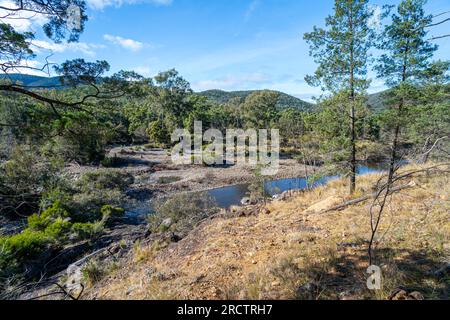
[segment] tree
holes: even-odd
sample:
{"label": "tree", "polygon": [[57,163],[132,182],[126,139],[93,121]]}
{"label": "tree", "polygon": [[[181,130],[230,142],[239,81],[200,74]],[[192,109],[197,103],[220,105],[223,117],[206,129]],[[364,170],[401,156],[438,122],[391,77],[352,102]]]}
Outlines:
{"label": "tree", "polygon": [[249,95],[241,105],[243,116],[246,122],[246,127],[252,127],[256,129],[270,129],[277,118],[278,114],[276,106],[278,99],[279,93],[267,90],[266,90],[264,91],[255,92]]}
{"label": "tree", "polygon": [[[393,184],[397,180],[396,173],[399,167],[398,161],[399,157],[398,152],[402,130],[410,119],[407,114],[418,104],[421,93],[418,85],[431,74],[443,72],[445,68],[438,68],[429,61],[438,47],[427,40],[427,32],[425,28],[432,22],[433,16],[425,14],[424,7],[426,0],[402,0],[398,6],[396,13],[391,14],[391,23],[386,25],[380,37],[379,49],[386,51],[379,59],[376,69],[379,77],[385,79],[387,85],[391,87],[384,98],[390,108],[385,112],[384,119],[385,124],[392,132],[392,138],[389,168],[386,181],[379,181],[377,194],[370,208],[371,226],[371,237],[368,249],[370,265],[373,261],[373,245],[376,234],[379,227],[383,212],[393,188]],[[393,7],[389,7],[386,17],[390,12]]]}
{"label": "tree", "polygon": [[304,38],[310,45],[310,54],[319,66],[313,76],[308,76],[304,79],[312,86],[321,86],[323,90],[333,93],[344,92],[348,99],[350,119],[350,127],[348,133],[350,141],[350,192],[354,193],[356,186],[356,142],[357,138],[356,129],[356,107],[358,95],[362,95],[368,86],[367,75],[367,62],[372,41],[374,34],[370,26],[370,20],[373,14],[368,4],[368,0],[335,0],[334,14],[326,18],[326,29],[315,27],[313,32],[304,34]]}
{"label": "tree", "polygon": [[[84,104],[102,99],[112,99],[124,96],[131,87],[135,88],[137,83],[144,79],[133,72],[120,72],[108,78],[103,78],[104,73],[109,71],[109,64],[105,61],[87,62],[82,59],[64,62],[61,66],[54,66],[54,70],[60,77],[62,86],[71,87],[85,86],[89,88],[84,91],[85,95],[81,97],[77,96],[73,99],[65,100],[55,98],[51,91],[26,86],[14,81],[8,81],[8,74],[14,72],[21,73],[29,69],[44,71],[50,74],[50,64],[45,60],[41,68],[29,67],[26,62],[35,58],[33,41],[35,37],[35,32],[21,32],[14,29],[11,22],[17,19],[29,19],[33,16],[44,17],[47,21],[43,26],[43,31],[48,38],[57,43],[67,40],[69,42],[77,42],[87,20],[86,9],[86,2],[82,0],[68,0],[64,1],[54,0],[14,0],[0,5],[0,9],[3,14],[0,24],[0,68],[7,80],[0,83],[0,91],[25,96],[48,105],[56,116],[63,118],[62,114],[69,109],[93,114],[86,108]],[[12,126],[16,123],[2,124],[0,126]]]}
{"label": "tree", "polygon": [[385,79],[387,85],[392,87],[385,97],[390,107],[390,112],[388,115],[390,126],[393,130],[393,138],[391,147],[390,164],[388,183],[392,180],[395,168],[395,163],[398,157],[398,149],[401,130],[407,120],[406,114],[409,107],[414,104],[416,99],[411,99],[416,85],[425,78],[430,69],[430,60],[438,47],[432,44],[426,39],[427,33],[425,28],[433,19],[432,15],[426,15],[423,7],[427,0],[404,0],[398,5],[397,12],[391,15],[391,24],[385,26],[380,38],[379,49],[386,51],[379,59],[376,69],[379,77]]}

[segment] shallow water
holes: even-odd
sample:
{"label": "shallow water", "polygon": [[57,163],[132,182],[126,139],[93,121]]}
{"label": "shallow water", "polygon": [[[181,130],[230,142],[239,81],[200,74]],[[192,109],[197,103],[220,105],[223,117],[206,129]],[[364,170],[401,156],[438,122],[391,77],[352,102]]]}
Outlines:
{"label": "shallow water", "polygon": [[[249,184],[241,184],[209,190],[208,193],[216,202],[219,207],[224,208],[228,208],[233,205],[240,205],[243,198],[249,196]],[[282,193],[289,190],[302,190],[307,188],[307,182],[305,178],[288,178],[277,180],[267,181],[265,184],[265,190],[267,194],[271,196]],[[382,172],[384,169],[384,165],[359,165],[357,171],[358,176],[370,173]],[[326,183],[331,180],[339,178],[337,176],[326,176],[317,180],[311,187],[315,187]]]}
{"label": "shallow water", "polygon": [[[234,205],[240,205],[243,198],[248,197],[250,184],[239,184],[213,189],[206,191],[215,201],[218,207],[223,208],[228,208]],[[267,194],[271,196],[282,193],[289,190],[301,190],[306,189],[307,183],[305,178],[289,178],[287,179],[283,179],[267,181],[265,184],[265,190]],[[142,201],[127,210],[126,217],[136,223],[144,223],[147,215],[153,212],[151,201]],[[384,171],[385,166],[381,164],[362,165],[358,166],[357,173],[359,175]],[[336,176],[326,176],[314,182],[310,187],[314,187],[325,184],[329,181],[340,177],[335,175]]]}

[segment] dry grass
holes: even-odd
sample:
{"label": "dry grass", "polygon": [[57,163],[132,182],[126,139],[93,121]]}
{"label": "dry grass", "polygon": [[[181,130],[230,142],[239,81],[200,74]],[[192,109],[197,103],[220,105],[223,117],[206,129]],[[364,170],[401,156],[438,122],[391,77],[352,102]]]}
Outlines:
{"label": "dry grass", "polygon": [[[417,184],[414,188],[401,191],[392,196],[382,221],[376,243],[376,262],[383,270],[383,289],[370,292],[366,287],[368,261],[367,256],[367,244],[370,234],[368,207],[370,202],[361,203],[341,211],[324,214],[317,214],[318,209],[327,208],[349,199],[347,182],[343,180],[335,181],[285,202],[274,202],[268,205],[271,214],[237,218],[218,218],[204,223],[181,241],[160,250],[149,248],[138,249],[135,259],[95,286],[86,298],[115,299],[289,299],[386,299],[392,290],[399,286],[419,291],[427,298],[448,298],[450,283],[448,275],[438,276],[432,274],[450,259],[449,174],[430,175],[422,174],[412,178]],[[379,175],[368,175],[358,178],[359,188],[355,197],[370,193]]]}

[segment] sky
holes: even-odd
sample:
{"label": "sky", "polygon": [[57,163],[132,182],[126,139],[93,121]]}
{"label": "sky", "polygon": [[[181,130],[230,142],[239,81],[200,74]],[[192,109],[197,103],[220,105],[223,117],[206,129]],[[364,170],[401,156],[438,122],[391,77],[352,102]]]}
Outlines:
{"label": "sky", "polygon": [[[18,28],[37,30],[37,37],[35,41],[39,59],[52,52],[51,61],[58,63],[66,60],[80,57],[86,60],[107,60],[111,66],[111,72],[122,70],[133,70],[149,77],[167,69],[176,68],[196,92],[210,89],[235,90],[266,89],[279,90],[306,100],[320,94],[320,89],[308,86],[304,80],[305,75],[313,73],[316,67],[308,52],[308,45],[303,39],[303,34],[312,30],[314,25],[323,26],[325,17],[332,12],[334,0],[124,0],[87,0],[89,20],[78,43],[54,44],[39,31],[43,21],[38,17],[33,17],[31,22],[19,22]],[[429,0],[426,9],[428,13],[438,13],[450,10],[450,0]],[[435,58],[450,59],[450,38],[435,41],[441,46]],[[382,81],[374,79],[369,92],[375,92],[384,89]],[[433,29],[430,35],[448,33],[449,23]],[[387,3],[394,4],[399,1],[388,1],[372,0],[371,4],[377,8]],[[0,0],[3,4],[11,0]]]}

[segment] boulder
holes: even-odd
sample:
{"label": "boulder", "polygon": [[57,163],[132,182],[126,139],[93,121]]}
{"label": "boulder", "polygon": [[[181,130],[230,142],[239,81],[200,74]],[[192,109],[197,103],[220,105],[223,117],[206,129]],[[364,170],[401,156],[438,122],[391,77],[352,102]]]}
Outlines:
{"label": "boulder", "polygon": [[161,223],[162,226],[170,227],[173,223],[171,218],[166,218],[168,219],[164,219]]}

